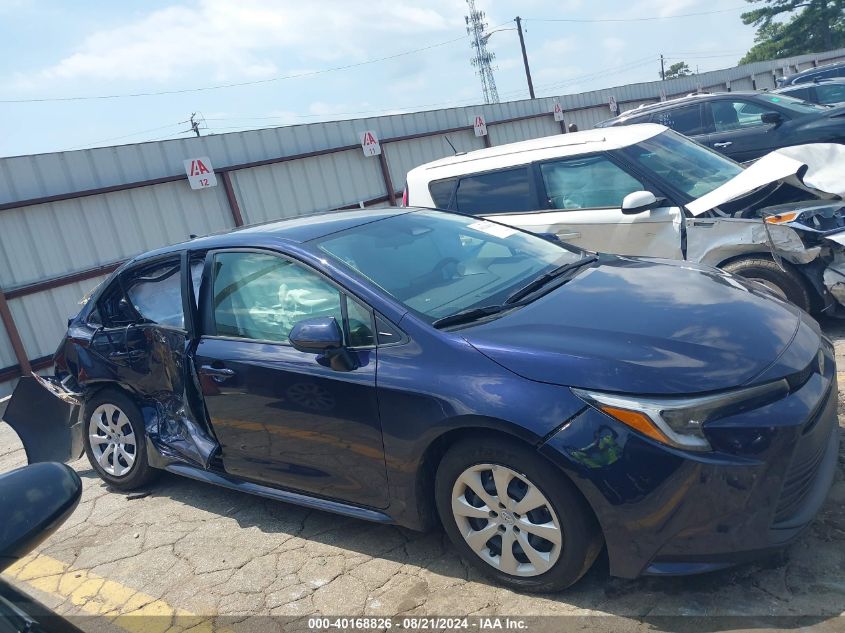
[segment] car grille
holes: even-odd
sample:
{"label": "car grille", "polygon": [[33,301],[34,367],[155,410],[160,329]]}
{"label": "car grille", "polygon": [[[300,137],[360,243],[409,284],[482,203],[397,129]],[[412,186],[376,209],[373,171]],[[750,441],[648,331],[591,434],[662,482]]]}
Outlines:
{"label": "car grille", "polygon": [[827,447],[832,425],[836,419],[836,415],[830,415],[828,410],[831,405],[835,406],[836,395],[833,382],[817,410],[804,427],[785,478],[773,520],[775,525],[788,520],[800,511],[804,500],[812,488]]}

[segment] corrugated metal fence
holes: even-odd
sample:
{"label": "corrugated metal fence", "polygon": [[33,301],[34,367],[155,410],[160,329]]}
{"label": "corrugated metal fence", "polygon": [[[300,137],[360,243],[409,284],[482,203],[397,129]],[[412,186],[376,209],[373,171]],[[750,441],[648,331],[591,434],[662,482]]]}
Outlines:
{"label": "corrugated metal fence", "polygon": [[[776,76],[845,57],[843,50],[745,66],[662,82],[643,83],[573,95],[380,117],[258,130],[186,139],[0,159],[0,362],[0,398],[10,391],[19,375],[47,367],[69,316],[76,312],[78,300],[124,260],[146,250],[236,226],[329,209],[393,204],[400,193],[407,170],[451,153],[445,135],[459,152],[565,132],[565,125],[554,121],[552,111],[557,100],[565,111],[565,122],[586,130],[610,115],[608,103],[612,95],[623,110],[658,100],[662,90],[670,97],[701,89],[713,91],[773,88]],[[189,188],[183,167],[183,159],[210,156],[220,186],[196,191]],[[381,141],[382,155],[365,158],[358,141],[363,130],[374,130]],[[475,137],[471,121],[481,113],[489,126],[487,137]]]}

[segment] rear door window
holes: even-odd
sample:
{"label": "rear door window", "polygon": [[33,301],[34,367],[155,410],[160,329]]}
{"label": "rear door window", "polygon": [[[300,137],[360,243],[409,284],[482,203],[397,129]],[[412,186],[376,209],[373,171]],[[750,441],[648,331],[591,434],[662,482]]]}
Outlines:
{"label": "rear door window", "polygon": [[473,214],[502,213],[535,210],[537,205],[532,193],[528,166],[462,177],[456,190],[456,210],[462,213]]}
{"label": "rear door window", "polygon": [[792,97],[804,100],[811,100],[811,87],[803,87],[792,90],[785,90],[778,94],[785,94]]}
{"label": "rear door window", "polygon": [[179,258],[147,265],[143,265],[123,273],[104,294],[99,306],[101,314],[106,326],[115,327],[136,323],[152,323],[164,326],[184,329],[184,316],[181,292],[181,266]]}
{"label": "rear door window", "polygon": [[654,113],[652,119],[653,123],[658,123],[670,128],[682,134],[689,136],[703,134],[708,132],[702,117],[702,109],[700,104],[694,104],[679,107]]}

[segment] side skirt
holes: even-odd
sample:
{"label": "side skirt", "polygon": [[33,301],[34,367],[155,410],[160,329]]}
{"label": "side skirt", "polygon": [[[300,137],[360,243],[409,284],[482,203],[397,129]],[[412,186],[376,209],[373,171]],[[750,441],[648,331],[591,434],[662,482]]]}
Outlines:
{"label": "side skirt", "polygon": [[218,473],[204,470],[180,463],[172,463],[164,467],[166,471],[200,481],[243,492],[305,507],[339,514],[373,522],[389,524],[394,523],[393,519],[387,515],[378,511],[289,491],[274,488],[242,480]]}

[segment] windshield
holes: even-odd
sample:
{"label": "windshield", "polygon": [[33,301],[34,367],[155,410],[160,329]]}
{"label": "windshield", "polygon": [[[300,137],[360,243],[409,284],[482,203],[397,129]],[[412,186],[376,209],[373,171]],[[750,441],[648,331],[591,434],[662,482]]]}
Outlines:
{"label": "windshield", "polygon": [[780,107],[790,112],[802,115],[809,114],[814,114],[828,111],[828,107],[816,104],[783,94],[760,94],[758,96],[761,100]]}
{"label": "windshield", "polygon": [[581,259],[584,253],[503,225],[476,218],[429,211],[417,211],[352,228],[316,241],[321,250],[368,279],[429,322],[464,310],[501,304],[512,292],[538,277],[560,266]]}
{"label": "windshield", "polygon": [[743,168],[737,163],[670,130],[669,130],[636,144],[619,150],[628,161],[632,161],[653,177],[692,200],[711,192],[741,173]]}

